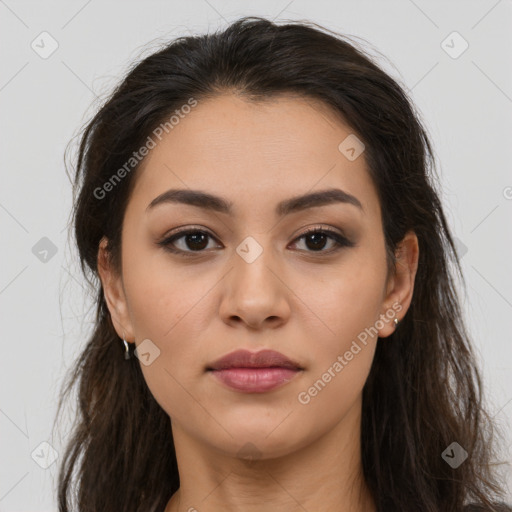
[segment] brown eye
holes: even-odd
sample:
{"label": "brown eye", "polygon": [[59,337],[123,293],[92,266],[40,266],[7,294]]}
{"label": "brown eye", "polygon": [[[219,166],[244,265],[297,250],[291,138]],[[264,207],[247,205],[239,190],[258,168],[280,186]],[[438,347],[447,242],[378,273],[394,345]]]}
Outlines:
{"label": "brown eye", "polygon": [[190,233],[183,236],[185,243],[187,247],[194,251],[199,250],[205,249],[208,244],[208,234],[200,232],[193,232],[195,233]]}
{"label": "brown eye", "polygon": [[306,245],[310,249],[315,250],[319,250],[324,249],[330,237],[324,233],[316,232],[304,236]]}
{"label": "brown eye", "polygon": [[158,243],[158,245],[163,246],[167,250],[174,253],[183,253],[204,252],[208,245],[209,239],[213,239],[212,235],[205,231],[197,230],[183,230],[168,237]]}
{"label": "brown eye", "polygon": [[[310,252],[331,253],[343,247],[351,247],[355,245],[345,237],[333,230],[322,228],[312,228],[307,231],[297,238],[296,240],[304,240],[306,248],[306,252]],[[330,249],[326,250],[322,250],[330,243],[331,245]]]}

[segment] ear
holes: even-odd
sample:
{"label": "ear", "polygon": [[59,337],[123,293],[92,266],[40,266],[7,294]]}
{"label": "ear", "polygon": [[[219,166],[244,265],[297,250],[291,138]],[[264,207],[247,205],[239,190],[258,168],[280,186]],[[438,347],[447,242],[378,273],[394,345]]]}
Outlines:
{"label": "ear", "polygon": [[[417,236],[413,231],[408,231],[401,242],[398,245],[395,254],[396,259],[395,272],[388,278],[386,296],[383,305],[384,309],[381,313],[381,317],[384,321],[384,327],[379,330],[379,337],[383,338],[387,337],[393,333],[395,329],[394,317],[400,321],[405,315],[409,307],[413,297],[414,285],[418,264],[419,254],[419,248]],[[395,316],[391,317],[391,312],[395,312]]]}
{"label": "ear", "polygon": [[104,236],[100,242],[98,251],[97,264],[97,268],[104,292],[104,297],[115,329],[119,337],[129,342],[134,342],[133,326],[131,321],[127,304],[125,292],[121,277],[115,270],[111,262],[110,254],[107,248],[108,239]]}

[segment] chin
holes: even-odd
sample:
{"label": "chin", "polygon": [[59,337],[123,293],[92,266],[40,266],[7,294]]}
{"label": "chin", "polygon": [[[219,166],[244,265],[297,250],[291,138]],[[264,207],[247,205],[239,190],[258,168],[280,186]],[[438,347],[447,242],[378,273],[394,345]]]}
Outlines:
{"label": "chin", "polygon": [[235,423],[225,423],[225,427],[232,437],[225,435],[220,439],[213,439],[209,437],[206,441],[217,450],[221,451],[229,456],[249,460],[268,460],[286,456],[308,445],[312,441],[311,432],[307,433],[299,431],[296,424],[290,423],[286,425],[270,421],[252,422],[248,425],[239,421]]}

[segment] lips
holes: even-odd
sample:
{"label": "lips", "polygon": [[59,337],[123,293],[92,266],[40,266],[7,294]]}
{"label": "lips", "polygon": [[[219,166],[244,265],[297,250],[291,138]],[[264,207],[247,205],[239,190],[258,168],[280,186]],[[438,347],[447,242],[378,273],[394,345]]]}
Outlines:
{"label": "lips", "polygon": [[219,359],[205,369],[230,388],[238,391],[250,393],[261,393],[281,386],[289,381],[304,369],[299,364],[280,353],[272,350],[264,350],[255,353],[245,350],[237,350]]}
{"label": "lips", "polygon": [[296,363],[280,353],[272,350],[263,350],[255,353],[245,350],[237,350],[226,355],[221,358],[208,367],[207,370],[220,370],[230,368],[265,368],[278,367],[292,369],[302,369],[298,363]]}

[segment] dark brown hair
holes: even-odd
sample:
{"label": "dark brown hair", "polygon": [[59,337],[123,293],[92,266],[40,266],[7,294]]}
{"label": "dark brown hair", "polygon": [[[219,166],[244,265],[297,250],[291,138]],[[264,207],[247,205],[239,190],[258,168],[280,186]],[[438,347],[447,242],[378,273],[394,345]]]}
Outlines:
{"label": "dark brown hair", "polygon": [[[490,508],[495,499],[503,496],[497,475],[492,471],[494,428],[483,406],[481,379],[463,320],[455,285],[456,276],[465,284],[456,250],[436,189],[435,159],[425,128],[403,88],[353,42],[311,22],[296,22],[279,25],[259,17],[244,17],[218,33],[177,38],[135,65],[81,133],[74,183],[73,226],[82,269],[95,295],[96,317],[94,328],[64,387],[58,409],[75,384],[78,388],[78,414],[60,468],[58,487],[59,510],[161,512],[180,484],[169,418],[150,393],[137,360],[124,361],[122,344],[112,324],[97,271],[99,241],[106,236],[113,267],[121,273],[121,232],[124,214],[137,174],[138,164],[101,199],[95,194],[169,116],[192,98],[200,101],[231,92],[252,101],[262,101],[280,94],[292,94],[321,101],[342,119],[365,144],[364,158],[380,199],[388,263],[394,269],[395,249],[408,230],[414,230],[419,240],[419,263],[411,306],[395,332],[384,342],[378,343],[371,371],[363,390],[361,442],[364,475],[379,511],[454,512],[473,500]],[[454,470],[440,455],[454,441],[468,452],[469,458]]]}

